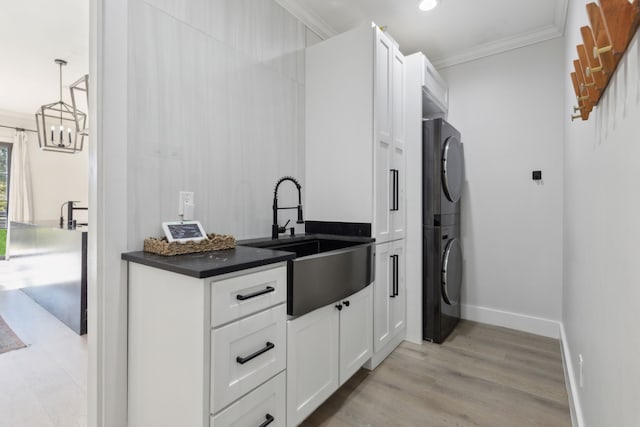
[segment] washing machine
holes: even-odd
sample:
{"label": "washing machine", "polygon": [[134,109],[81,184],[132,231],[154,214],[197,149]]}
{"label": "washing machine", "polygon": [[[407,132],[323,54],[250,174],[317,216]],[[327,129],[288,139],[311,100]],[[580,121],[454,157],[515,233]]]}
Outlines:
{"label": "washing machine", "polygon": [[437,343],[442,343],[456,326],[460,318],[460,301],[463,263],[462,248],[460,242],[460,224],[447,225],[449,226],[434,227],[426,229],[423,241],[423,253],[428,255],[424,258],[423,275],[423,339]]}
{"label": "washing machine", "polygon": [[460,317],[460,300],[463,265],[463,256],[460,238],[460,202],[465,178],[463,145],[460,134],[452,125],[442,119],[423,121],[423,316],[423,339],[438,343],[442,343],[455,327]]}

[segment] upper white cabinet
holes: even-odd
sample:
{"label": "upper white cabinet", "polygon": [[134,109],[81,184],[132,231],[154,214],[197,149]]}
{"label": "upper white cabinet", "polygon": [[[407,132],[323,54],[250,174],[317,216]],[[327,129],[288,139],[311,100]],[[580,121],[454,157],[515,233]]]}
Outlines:
{"label": "upper white cabinet", "polygon": [[306,217],[311,220],[365,223],[372,224],[372,233],[378,243],[403,238],[405,234],[405,204],[404,200],[405,166],[405,80],[404,57],[393,40],[376,26],[363,26],[314,45],[306,50],[306,128],[305,166],[306,170]]}

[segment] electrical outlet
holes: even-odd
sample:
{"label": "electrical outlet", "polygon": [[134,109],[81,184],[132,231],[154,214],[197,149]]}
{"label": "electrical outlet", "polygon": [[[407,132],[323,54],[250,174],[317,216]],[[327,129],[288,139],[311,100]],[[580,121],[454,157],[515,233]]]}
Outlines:
{"label": "electrical outlet", "polygon": [[579,370],[579,385],[582,389],[583,385],[583,368],[584,360],[582,354],[579,354],[578,356]]}
{"label": "electrical outlet", "polygon": [[192,220],[194,211],[194,193],[186,191],[180,191],[179,196],[179,205],[178,214],[181,220]]}

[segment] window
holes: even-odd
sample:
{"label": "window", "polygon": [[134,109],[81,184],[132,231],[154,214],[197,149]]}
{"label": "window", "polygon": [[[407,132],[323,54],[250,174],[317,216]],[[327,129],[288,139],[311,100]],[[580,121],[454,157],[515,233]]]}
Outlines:
{"label": "window", "polygon": [[4,259],[6,251],[6,241],[8,221],[9,179],[10,170],[11,150],[12,144],[0,142],[0,259]]}

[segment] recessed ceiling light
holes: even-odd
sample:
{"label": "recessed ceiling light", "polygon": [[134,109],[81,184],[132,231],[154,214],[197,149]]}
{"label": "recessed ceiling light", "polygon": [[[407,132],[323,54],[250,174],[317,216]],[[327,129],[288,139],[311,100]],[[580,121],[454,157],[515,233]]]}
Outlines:
{"label": "recessed ceiling light", "polygon": [[422,0],[419,5],[419,9],[423,11],[428,11],[433,9],[439,4],[440,0]]}

